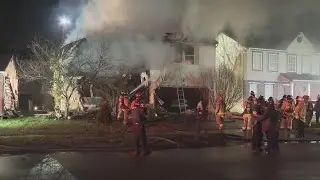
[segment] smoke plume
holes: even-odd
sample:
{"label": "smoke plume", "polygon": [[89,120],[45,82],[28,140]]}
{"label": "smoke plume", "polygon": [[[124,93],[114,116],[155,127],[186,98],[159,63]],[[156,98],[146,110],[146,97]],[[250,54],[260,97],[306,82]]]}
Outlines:
{"label": "smoke plume", "polygon": [[78,37],[84,36],[85,37],[96,36],[107,37],[111,39],[111,48],[114,54],[132,64],[141,63],[146,63],[151,66],[155,65],[158,66],[166,62],[173,54],[172,49],[166,44],[162,44],[162,36],[167,32],[181,32],[194,39],[211,38],[216,36],[227,23],[231,24],[238,37],[242,38],[254,27],[258,28],[264,26],[268,19],[267,14],[266,1],[256,0],[243,0],[239,1],[229,0],[92,0],[83,6],[81,15],[77,21],[77,26],[73,32],[69,35],[69,40],[73,40]]}

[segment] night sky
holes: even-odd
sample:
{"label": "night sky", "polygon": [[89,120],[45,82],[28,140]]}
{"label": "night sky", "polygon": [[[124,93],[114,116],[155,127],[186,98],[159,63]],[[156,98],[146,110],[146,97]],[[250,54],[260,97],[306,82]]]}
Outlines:
{"label": "night sky", "polygon": [[61,8],[61,1],[59,4],[59,0],[1,0],[0,5],[0,22],[1,26],[0,31],[0,54],[12,53],[13,50],[18,51],[23,51],[32,38],[36,35],[43,36],[50,39],[56,39],[61,36],[61,31],[57,23],[58,15],[64,14],[72,17],[76,15],[70,14],[69,10],[77,6],[78,0],[70,0],[64,1],[63,6],[67,8]]}
{"label": "night sky", "polygon": [[[52,40],[56,40],[61,38],[61,29],[59,28],[57,20],[60,15],[66,15],[72,18],[73,24],[79,15],[80,2],[86,1],[84,0],[0,0],[0,64],[3,60],[2,55],[12,55],[13,52],[23,52],[27,50],[27,45],[36,34]],[[250,36],[255,47],[259,47],[259,43],[262,47],[269,48],[279,47],[275,45],[283,43],[285,38],[290,40],[300,32],[302,31],[310,38],[320,40],[320,0],[283,0],[273,1],[265,0],[270,2],[270,6],[265,8],[269,9],[269,23],[261,29],[262,36],[253,38]]]}
{"label": "night sky", "polygon": [[3,68],[12,54],[16,52],[20,53],[27,52],[27,44],[31,41],[33,37],[37,35],[45,37],[51,40],[57,40],[61,35],[61,30],[58,25],[57,22],[59,15],[66,15],[76,18],[76,14],[70,14],[70,9],[77,6],[79,0],[64,0],[63,9],[60,0],[1,0],[0,5],[0,70],[3,70]]}

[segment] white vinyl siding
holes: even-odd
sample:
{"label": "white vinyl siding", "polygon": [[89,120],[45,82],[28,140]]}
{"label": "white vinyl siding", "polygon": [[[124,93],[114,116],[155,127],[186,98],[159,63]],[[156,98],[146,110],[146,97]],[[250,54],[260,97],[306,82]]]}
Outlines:
{"label": "white vinyl siding", "polygon": [[312,72],[312,63],[311,65],[312,61],[312,56],[302,56],[302,73],[309,74],[313,73]]}
{"label": "white vinyl siding", "polygon": [[297,56],[295,55],[288,55],[287,58],[287,71],[290,72],[297,72]]}
{"label": "white vinyl siding", "polygon": [[274,95],[274,84],[265,84],[265,97],[266,99],[270,97],[273,97]]}
{"label": "white vinyl siding", "polygon": [[256,83],[249,83],[249,95],[252,90],[255,94],[257,94],[258,88],[258,84]]}
{"label": "white vinyl siding", "polygon": [[262,71],[263,69],[263,53],[261,52],[253,52],[252,57],[252,69],[256,71]]}
{"label": "white vinyl siding", "polygon": [[278,70],[278,54],[268,54],[268,70],[273,72],[277,72]]}

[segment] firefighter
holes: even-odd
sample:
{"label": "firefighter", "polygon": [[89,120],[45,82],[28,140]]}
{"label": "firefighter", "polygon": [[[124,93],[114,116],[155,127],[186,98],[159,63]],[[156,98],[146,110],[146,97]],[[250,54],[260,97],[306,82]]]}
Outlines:
{"label": "firefighter", "polygon": [[320,97],[318,94],[317,99],[317,100],[315,104],[314,109],[316,117],[316,125],[318,126],[319,125],[320,111]]}
{"label": "firefighter", "polygon": [[243,123],[242,130],[244,131],[251,130],[252,122],[252,115],[254,102],[254,98],[255,97],[251,96],[244,102],[243,108],[244,106],[243,119]]}
{"label": "firefighter", "polygon": [[282,99],[280,99],[278,103],[278,107],[277,108],[281,110],[283,103],[283,102],[287,100],[287,95],[283,95]]}
{"label": "firefighter", "polygon": [[255,93],[252,91],[251,90],[249,97],[251,97],[255,98]]}
{"label": "firefighter", "polygon": [[201,98],[197,105],[197,112],[196,129],[198,137],[200,135],[201,125],[201,121],[205,120],[208,115],[208,111],[206,110],[209,110],[205,107],[207,107],[207,103],[202,99],[204,98]]}
{"label": "firefighter", "polygon": [[253,124],[252,142],[252,149],[254,153],[258,153],[262,151],[261,147],[262,145],[263,136],[262,125],[262,121],[259,120],[260,116],[261,118],[265,111],[265,100],[263,96],[261,96],[257,99],[257,103],[254,107],[253,112],[253,116],[255,119],[254,126]]}
{"label": "firefighter", "polygon": [[268,100],[268,103],[266,111],[260,121],[267,121],[266,126],[267,126],[265,131],[267,136],[267,145],[268,143],[267,149],[267,153],[277,152],[279,151],[278,140],[278,130],[277,126],[278,122],[281,118],[280,114],[275,108],[274,100],[271,96]]}
{"label": "firefighter", "polygon": [[130,112],[129,99],[127,93],[123,92],[122,91],[118,101],[118,109],[117,118],[120,122],[121,116],[123,113],[123,123],[126,124],[128,120],[129,110]]}
{"label": "firefighter", "polygon": [[311,122],[313,115],[313,105],[311,101],[310,102],[309,97],[310,96],[307,95],[303,96],[305,108],[306,108],[306,125],[309,127],[311,127]]}
{"label": "firefighter", "polygon": [[304,128],[306,120],[306,106],[304,104],[304,99],[301,97],[297,97],[297,100],[294,112],[295,114],[295,119],[297,126],[297,138],[304,138]]}
{"label": "firefighter", "polygon": [[215,116],[216,122],[218,126],[219,130],[222,130],[224,125],[223,124],[223,120],[225,116],[226,108],[226,106],[223,96],[220,94],[218,97],[216,104],[215,112]]}
{"label": "firefighter", "polygon": [[293,119],[294,107],[295,105],[291,95],[289,95],[283,100],[280,110],[281,108],[282,116],[281,124],[280,128],[285,131],[285,137],[286,139],[289,138],[290,132],[292,129],[292,123]]}
{"label": "firefighter", "polygon": [[138,156],[139,156],[141,152],[140,143],[142,144],[142,148],[144,152],[144,155],[146,155],[150,154],[150,152],[147,146],[147,139],[146,130],[144,124],[145,119],[146,121],[146,108],[144,103],[142,102],[140,93],[136,93],[135,98],[132,102],[131,105],[131,112],[132,126],[132,130],[134,137],[136,149],[136,151],[135,155]]}

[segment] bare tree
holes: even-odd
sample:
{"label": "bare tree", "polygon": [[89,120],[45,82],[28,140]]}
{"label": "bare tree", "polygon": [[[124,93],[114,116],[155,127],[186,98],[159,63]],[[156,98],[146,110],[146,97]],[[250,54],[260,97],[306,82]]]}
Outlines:
{"label": "bare tree", "polygon": [[17,63],[19,70],[19,75],[24,81],[28,82],[36,80],[41,82],[42,88],[44,91],[53,95],[55,103],[55,108],[57,111],[61,109],[61,100],[63,88],[64,87],[62,78],[66,78],[68,74],[66,74],[68,67],[65,66],[69,65],[66,62],[73,58],[77,51],[78,46],[83,40],[83,39],[76,41],[62,47],[44,38],[36,37],[31,42],[29,45],[29,48],[32,54],[31,59],[27,60],[19,61]]}
{"label": "bare tree", "polygon": [[235,40],[226,35],[222,33],[216,38],[219,44],[216,49],[216,65],[215,69],[211,70],[204,70],[201,75],[202,82],[209,91],[209,95],[210,105],[214,106],[216,94],[222,94],[225,98],[227,109],[228,110],[232,109],[241,99],[243,94],[243,56],[246,49],[245,47]]}
{"label": "bare tree", "polygon": [[226,107],[227,112],[231,109],[241,100],[242,96],[243,88],[242,77],[236,76],[235,72],[227,65],[226,64],[222,64],[215,70],[210,70],[202,72],[201,75],[202,82],[204,85],[209,91],[209,95],[210,105],[214,106],[215,102],[215,92],[222,95],[225,99]]}
{"label": "bare tree", "polygon": [[225,64],[229,66],[231,69],[232,70],[236,71],[240,69],[242,65],[242,56],[243,54],[246,50],[246,48],[240,44],[240,43],[226,35],[222,33],[216,39],[219,43],[219,44],[216,49],[216,61],[218,66],[221,64]]}
{"label": "bare tree", "polygon": [[[85,42],[87,39],[81,39],[70,43],[62,47],[42,38],[35,38],[29,46],[32,53],[32,57],[31,60],[25,61],[19,61],[18,64],[20,71],[20,77],[28,81],[36,80],[41,81],[43,86],[46,91],[53,95],[55,102],[55,108],[58,112],[64,109],[65,115],[69,114],[70,100],[80,84],[78,82],[81,77],[85,77],[91,80],[98,76],[103,76],[107,77],[110,72],[113,68],[110,56],[109,55],[108,42]],[[61,107],[62,97],[64,102],[64,108]]]}

